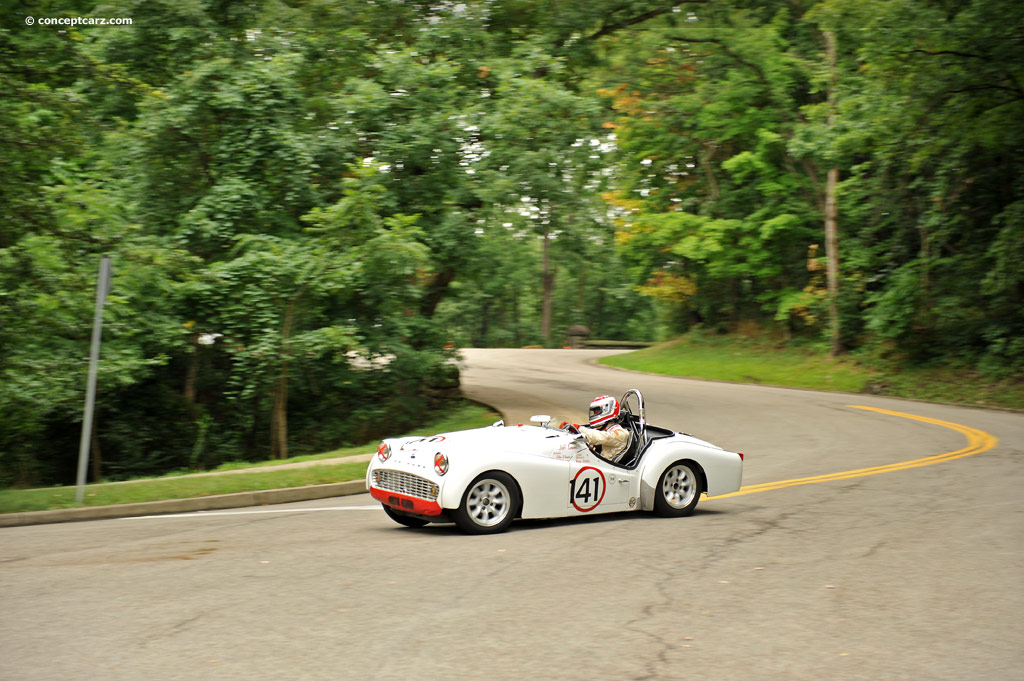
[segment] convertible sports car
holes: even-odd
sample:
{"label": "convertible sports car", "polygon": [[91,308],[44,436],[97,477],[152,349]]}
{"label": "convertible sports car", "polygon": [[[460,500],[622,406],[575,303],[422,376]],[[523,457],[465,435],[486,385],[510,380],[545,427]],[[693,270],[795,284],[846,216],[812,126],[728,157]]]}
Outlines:
{"label": "convertible sports car", "polygon": [[743,454],[730,452],[689,435],[646,424],[643,397],[638,390],[629,390],[622,399],[621,424],[630,431],[630,445],[615,464],[596,455],[578,433],[549,426],[551,418],[543,414],[530,419],[539,425],[506,426],[500,421],[489,427],[429,436],[385,439],[367,469],[367,486],[371,495],[381,502],[388,516],[404,526],[419,527],[431,522],[454,521],[463,531],[475,534],[504,532],[515,518],[550,518],[645,509],[667,517],[690,515],[702,492],[712,496],[738,491],[742,478]]}

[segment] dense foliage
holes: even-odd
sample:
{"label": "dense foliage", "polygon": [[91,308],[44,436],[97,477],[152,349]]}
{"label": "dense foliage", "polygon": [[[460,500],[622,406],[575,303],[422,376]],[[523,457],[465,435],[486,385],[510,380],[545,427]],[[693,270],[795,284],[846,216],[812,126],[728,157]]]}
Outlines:
{"label": "dense foliage", "polygon": [[[463,345],[564,345],[567,326],[585,323],[596,337],[655,340],[700,324],[725,330],[752,323],[790,336],[819,337],[835,321],[845,348],[871,347],[906,361],[962,361],[1007,374],[1024,372],[1024,308],[1020,263],[1024,258],[1024,37],[1024,8],[996,0],[950,3],[937,0],[660,0],[414,2],[401,0],[197,2],[56,0],[8,14],[0,44],[0,484],[68,481],[77,452],[96,272],[101,255],[113,257],[115,278],[106,309],[93,474],[114,477],[321,449],[390,432],[421,419],[453,383],[450,359]],[[830,192],[838,203],[838,314],[830,316],[822,223]],[[131,17],[131,26],[27,25],[27,17]]]}
{"label": "dense foliage", "polygon": [[1024,373],[1024,305],[1020,259],[1024,241],[1024,155],[1024,5],[993,0],[954,3],[924,0],[827,0],[817,3],[760,0],[692,6],[679,22],[617,37],[622,43],[610,67],[619,82],[605,88],[615,110],[624,168],[612,202],[624,209],[619,242],[647,292],[671,304],[679,330],[695,323],[731,327],[746,319],[778,324],[784,333],[821,329],[827,315],[823,217],[827,199],[826,173],[833,168],[838,175],[839,259],[838,325],[846,348],[868,346],[906,361],[963,361],[1006,376]]}

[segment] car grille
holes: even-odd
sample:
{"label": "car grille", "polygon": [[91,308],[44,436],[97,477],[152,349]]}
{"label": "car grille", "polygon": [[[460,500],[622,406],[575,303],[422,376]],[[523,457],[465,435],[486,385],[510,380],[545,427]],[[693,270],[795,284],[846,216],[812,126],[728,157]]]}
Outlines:
{"label": "car grille", "polygon": [[383,469],[373,471],[374,485],[378,488],[432,501],[437,500],[438,490],[438,485],[430,480],[405,472]]}

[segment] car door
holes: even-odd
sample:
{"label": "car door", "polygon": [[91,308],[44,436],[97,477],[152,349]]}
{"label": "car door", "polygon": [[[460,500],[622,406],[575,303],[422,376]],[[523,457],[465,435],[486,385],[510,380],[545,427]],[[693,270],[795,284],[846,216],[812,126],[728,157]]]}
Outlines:
{"label": "car door", "polygon": [[570,461],[568,497],[568,515],[581,515],[629,510],[636,508],[635,472],[620,468],[597,456],[581,441],[577,441],[576,456]]}

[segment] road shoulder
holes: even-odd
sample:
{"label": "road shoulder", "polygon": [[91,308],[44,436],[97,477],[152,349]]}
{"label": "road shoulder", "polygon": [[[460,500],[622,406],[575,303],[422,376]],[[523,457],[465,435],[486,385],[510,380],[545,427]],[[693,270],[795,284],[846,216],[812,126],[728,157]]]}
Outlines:
{"label": "road shoulder", "polygon": [[33,525],[189,512],[278,504],[366,493],[365,481],[361,479],[344,482],[200,497],[127,504],[0,514],[0,528]]}

